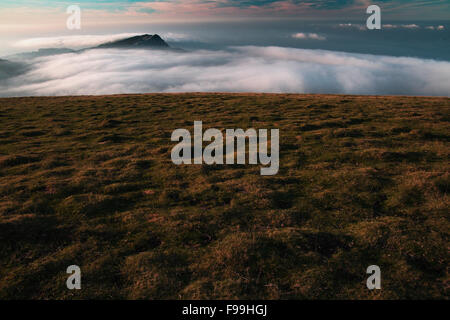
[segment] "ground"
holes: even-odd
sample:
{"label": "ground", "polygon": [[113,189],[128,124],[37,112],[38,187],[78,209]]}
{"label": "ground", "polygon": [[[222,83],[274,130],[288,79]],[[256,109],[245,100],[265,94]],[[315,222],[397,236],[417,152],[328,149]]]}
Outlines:
{"label": "ground", "polygon": [[[18,98],[0,99],[0,299],[318,299],[399,299],[448,298],[449,278],[449,130],[450,98],[272,94],[151,94],[142,95]],[[171,161],[171,132],[184,127],[192,132],[194,120],[202,120],[204,128],[280,129],[280,172],[274,176],[260,176],[260,165],[174,165]],[[367,290],[366,270],[371,264],[381,267],[382,290]],[[68,290],[66,268],[74,264],[81,267],[82,290]]]}

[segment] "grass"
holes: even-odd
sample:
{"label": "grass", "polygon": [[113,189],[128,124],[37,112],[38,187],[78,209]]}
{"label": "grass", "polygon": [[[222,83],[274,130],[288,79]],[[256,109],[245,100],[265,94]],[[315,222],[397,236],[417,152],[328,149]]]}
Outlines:
{"label": "grass", "polygon": [[[136,95],[0,99],[0,299],[358,299],[447,299],[449,282],[449,119],[450,102],[449,98],[315,95],[211,94],[152,94]],[[204,128],[280,128],[280,172],[274,176],[260,176],[259,165],[235,166],[173,165],[170,158],[172,131],[178,127],[193,131],[193,120],[202,120]],[[74,263],[82,269],[82,290],[67,290],[65,269]],[[366,288],[366,268],[373,264],[381,266],[382,289],[371,291]]]}

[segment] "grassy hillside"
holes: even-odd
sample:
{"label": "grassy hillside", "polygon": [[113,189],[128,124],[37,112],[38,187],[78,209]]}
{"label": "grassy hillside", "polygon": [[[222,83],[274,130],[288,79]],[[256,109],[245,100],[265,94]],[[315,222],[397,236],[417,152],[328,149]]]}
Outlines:
{"label": "grassy hillside", "polygon": [[[124,299],[187,298],[348,299],[446,298],[449,282],[449,124],[450,98],[332,96],[328,95],[184,94],[156,94],[86,97],[23,98],[0,99],[0,298]],[[193,120],[203,120],[203,128],[280,128],[280,172],[274,176],[260,176],[260,165],[220,166],[194,165],[175,166],[170,158],[172,131],[177,128],[193,130]],[[74,263],[82,269],[82,290],[71,291],[66,288],[66,268]],[[369,291],[366,287],[366,268],[373,264],[381,266],[382,290]]]}

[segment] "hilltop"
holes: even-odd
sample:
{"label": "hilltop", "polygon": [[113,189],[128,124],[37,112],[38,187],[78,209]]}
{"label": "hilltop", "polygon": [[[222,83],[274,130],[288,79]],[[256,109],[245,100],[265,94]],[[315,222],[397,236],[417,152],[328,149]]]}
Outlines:
{"label": "hilltop", "polygon": [[153,35],[146,34],[144,35],[136,36],[103,44],[96,47],[97,48],[157,48],[159,49],[171,47],[157,34]]}

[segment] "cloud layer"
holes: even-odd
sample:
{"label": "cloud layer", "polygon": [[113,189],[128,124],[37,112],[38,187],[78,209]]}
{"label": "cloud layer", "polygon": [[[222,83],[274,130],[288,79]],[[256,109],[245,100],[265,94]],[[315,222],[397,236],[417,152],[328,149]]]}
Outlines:
{"label": "cloud layer", "polygon": [[8,79],[7,84],[0,87],[0,96],[47,95],[114,94],[122,93],[214,91],[233,92],[280,92],[313,93],[431,95],[450,96],[450,62],[401,57],[379,56],[328,51],[273,47],[262,47],[248,46],[231,48],[223,51],[197,51],[181,53],[177,52],[134,50],[90,50],[79,53],[72,53],[34,59],[30,70],[24,74]]}

